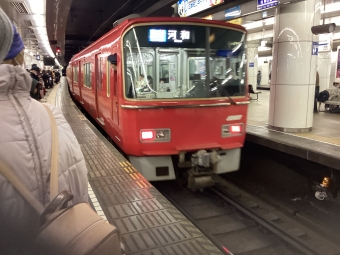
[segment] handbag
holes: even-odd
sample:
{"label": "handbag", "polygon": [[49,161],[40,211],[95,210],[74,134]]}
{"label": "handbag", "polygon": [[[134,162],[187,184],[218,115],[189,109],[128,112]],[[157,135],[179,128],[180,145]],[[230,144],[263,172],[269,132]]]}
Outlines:
{"label": "handbag", "polygon": [[44,106],[48,112],[51,123],[52,137],[51,168],[50,183],[50,203],[46,208],[36,199],[32,195],[22,183],[18,177],[0,160],[0,173],[5,176],[26,200],[37,212],[40,216],[41,224],[38,234],[35,240],[37,245],[44,247],[46,249],[59,255],[121,255],[122,251],[117,228],[107,222],[95,212],[91,208],[88,203],[81,203],[67,207],[68,202],[73,199],[73,195],[68,191],[64,191],[58,194],[58,164],[59,156],[58,131],[56,121],[50,109],[45,104]]}

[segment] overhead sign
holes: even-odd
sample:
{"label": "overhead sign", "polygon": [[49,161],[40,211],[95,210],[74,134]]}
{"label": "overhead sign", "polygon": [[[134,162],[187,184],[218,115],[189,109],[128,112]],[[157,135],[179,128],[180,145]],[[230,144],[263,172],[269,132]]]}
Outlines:
{"label": "overhead sign", "polygon": [[224,3],[225,0],[180,0],[177,2],[178,6],[178,13],[180,17],[187,17],[213,7],[220,4]]}
{"label": "overhead sign", "polygon": [[327,52],[331,50],[330,41],[330,35],[328,34],[320,34],[319,37],[318,51],[321,52]]}
{"label": "overhead sign", "polygon": [[254,62],[249,62],[249,67],[254,67]]}
{"label": "overhead sign", "polygon": [[279,4],[279,0],[257,0],[257,10],[262,10],[274,7],[278,5]]}
{"label": "overhead sign", "polygon": [[225,10],[225,16],[226,20],[229,20],[234,19],[240,16],[241,14],[241,6],[238,6]]}

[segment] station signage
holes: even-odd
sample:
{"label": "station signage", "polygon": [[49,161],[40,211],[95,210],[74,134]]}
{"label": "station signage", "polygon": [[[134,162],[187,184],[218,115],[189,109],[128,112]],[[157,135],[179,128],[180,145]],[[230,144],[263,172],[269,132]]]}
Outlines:
{"label": "station signage", "polygon": [[279,0],[257,0],[257,10],[262,10],[274,7],[278,5],[279,4]]}
{"label": "station signage", "polygon": [[178,4],[178,13],[180,17],[187,17],[195,14],[213,7],[224,3],[226,1],[224,0],[180,0],[176,3]]}
{"label": "station signage", "polygon": [[328,34],[320,34],[319,37],[318,52],[327,52],[331,51],[330,40],[330,35]]}
{"label": "station signage", "polygon": [[227,20],[231,20],[236,18],[240,16],[241,14],[241,6],[238,6],[225,10],[225,19]]}

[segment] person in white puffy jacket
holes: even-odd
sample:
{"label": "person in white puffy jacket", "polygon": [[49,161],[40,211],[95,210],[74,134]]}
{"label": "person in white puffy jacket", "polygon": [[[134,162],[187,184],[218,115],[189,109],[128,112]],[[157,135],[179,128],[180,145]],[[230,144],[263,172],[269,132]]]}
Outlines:
{"label": "person in white puffy jacket", "polygon": [[[24,60],[23,55],[23,43],[15,28],[0,7],[0,141],[0,160],[6,164],[20,179],[27,188],[45,207],[50,203],[49,192],[49,179],[51,159],[51,127],[48,114],[44,106],[39,102],[30,97],[32,80],[28,72],[21,66]],[[87,189],[88,185],[86,164],[78,142],[72,130],[60,110],[49,104],[57,123],[59,136],[59,191],[69,190],[75,195],[71,203],[88,202],[88,196]],[[38,224],[38,215],[22,197],[5,177],[0,174],[0,254],[13,254],[4,252],[11,244],[20,243],[21,239],[30,232],[33,236]]]}

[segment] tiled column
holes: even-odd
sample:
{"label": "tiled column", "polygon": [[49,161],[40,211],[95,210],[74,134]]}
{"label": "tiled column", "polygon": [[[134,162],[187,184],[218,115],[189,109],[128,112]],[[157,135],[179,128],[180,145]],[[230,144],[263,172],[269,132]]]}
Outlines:
{"label": "tiled column", "polygon": [[311,27],[315,25],[319,25],[320,19],[320,0],[307,0],[294,4],[284,5],[276,9],[274,29],[273,61],[270,97],[269,122],[269,127],[278,130],[288,132],[300,132],[312,130],[315,86],[316,76],[317,52],[313,50],[313,42],[315,42],[315,48],[317,48],[318,36],[311,34]]}
{"label": "tiled column", "polygon": [[[324,90],[329,88],[330,79],[331,71],[331,53],[330,51],[328,52],[320,52],[318,58],[317,71],[318,69],[319,76],[320,92]],[[334,77],[332,77],[333,79],[331,80],[334,80]]]}
{"label": "tiled column", "polygon": [[252,44],[248,44],[247,46],[247,50],[248,76],[248,84],[246,85],[250,84],[252,85],[254,90],[256,90],[257,86],[257,73],[258,67],[257,69],[258,63],[258,47],[259,45]]}

